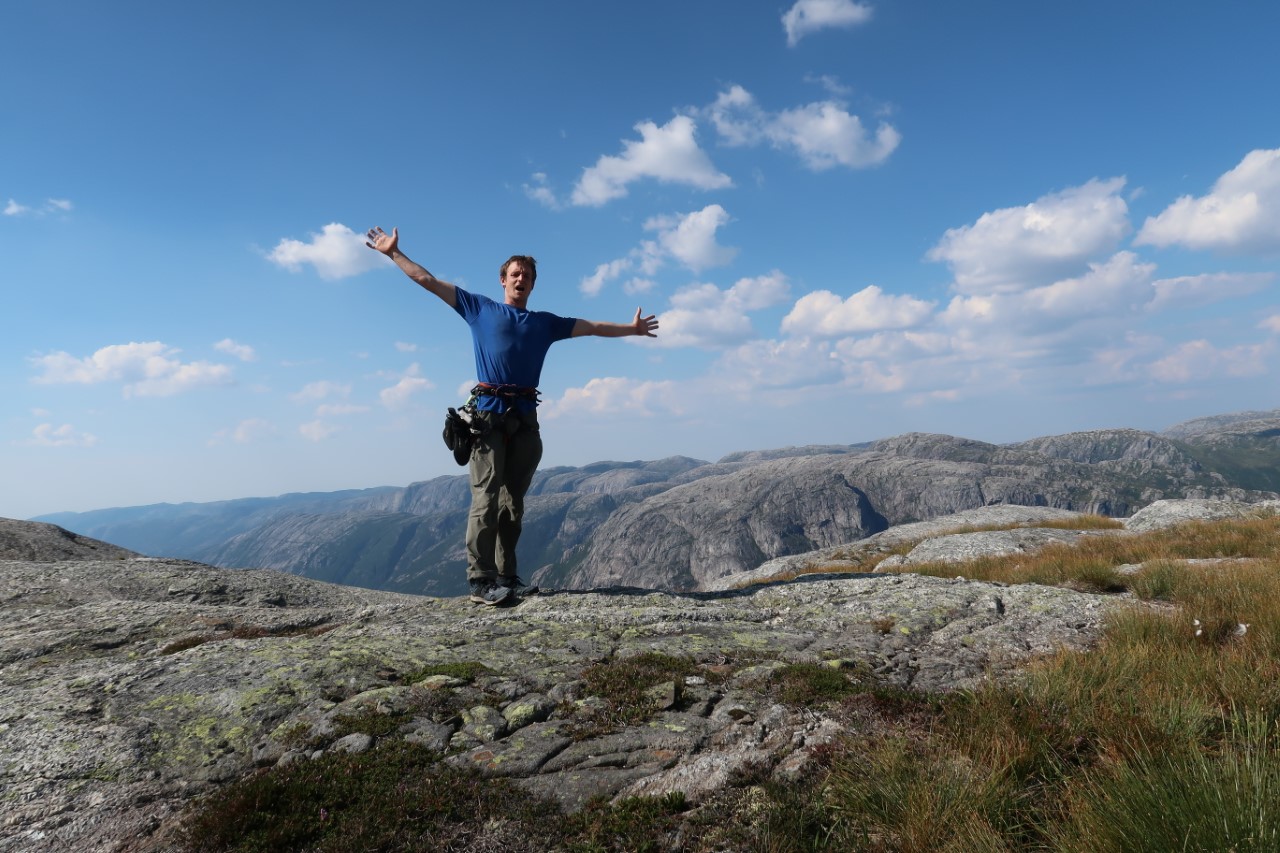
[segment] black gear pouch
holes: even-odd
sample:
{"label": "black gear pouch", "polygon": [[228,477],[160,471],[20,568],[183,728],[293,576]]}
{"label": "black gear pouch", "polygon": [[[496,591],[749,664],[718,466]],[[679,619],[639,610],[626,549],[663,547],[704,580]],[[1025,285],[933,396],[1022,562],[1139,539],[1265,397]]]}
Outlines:
{"label": "black gear pouch", "polygon": [[473,436],[470,425],[454,408],[450,407],[447,411],[443,432],[443,439],[446,446],[453,454],[455,461],[460,465],[468,465],[472,448]]}

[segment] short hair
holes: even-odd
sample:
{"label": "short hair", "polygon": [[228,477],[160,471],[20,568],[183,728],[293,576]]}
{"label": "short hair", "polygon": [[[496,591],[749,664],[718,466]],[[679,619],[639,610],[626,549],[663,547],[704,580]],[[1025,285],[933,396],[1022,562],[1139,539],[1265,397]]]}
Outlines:
{"label": "short hair", "polygon": [[531,284],[536,282],[537,272],[536,260],[533,257],[524,255],[513,255],[506,261],[502,265],[500,269],[500,278],[505,279],[508,267],[513,263],[519,263],[527,269],[530,274]]}

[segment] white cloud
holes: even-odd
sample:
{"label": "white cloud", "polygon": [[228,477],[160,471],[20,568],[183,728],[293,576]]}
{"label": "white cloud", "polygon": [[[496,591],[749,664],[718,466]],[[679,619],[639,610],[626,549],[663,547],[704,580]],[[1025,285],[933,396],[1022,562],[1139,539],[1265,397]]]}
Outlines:
{"label": "white cloud", "polygon": [[386,262],[384,256],[367,248],[363,237],[342,224],[330,222],[319,234],[311,233],[309,243],[289,238],[283,239],[267,256],[268,260],[292,272],[297,272],[305,265],[311,265],[322,279],[332,280],[353,276],[379,267]]}
{"label": "white cloud", "polygon": [[740,86],[735,85],[718,95],[717,100],[706,110],[723,143],[732,146],[756,145],[766,142],[775,148],[793,150],[810,170],[819,171],[838,166],[861,168],[880,164],[889,157],[901,141],[901,134],[890,124],[881,121],[873,136],[859,117],[848,112],[845,103],[832,100],[812,103],[776,113],[769,113],[760,107],[752,94]]}
{"label": "white cloud", "polygon": [[435,388],[434,384],[420,376],[420,366],[415,363],[410,365],[404,373],[395,384],[382,390],[380,394],[380,400],[383,406],[392,410],[400,409],[407,405],[415,394]]}
{"label": "white cloud", "polygon": [[[586,296],[597,296],[606,284],[628,273],[637,271],[646,276],[654,274],[669,260],[673,259],[695,272],[708,268],[728,264],[738,254],[738,249],[721,245],[716,240],[716,231],[731,220],[729,215],[719,204],[712,204],[701,210],[679,215],[667,215],[652,217],[644,223],[644,230],[657,232],[656,239],[643,241],[624,257],[599,264],[594,271],[580,282],[579,289]],[[652,283],[642,279],[632,279],[629,292],[642,292],[652,287]]]}
{"label": "white cloud", "polygon": [[529,198],[552,210],[561,210],[562,204],[551,188],[546,174],[539,172],[531,176],[532,183],[522,184],[522,189]]}
{"label": "white cloud", "polygon": [[43,372],[32,380],[40,384],[93,384],[116,381],[122,382],[124,396],[167,396],[198,387],[229,384],[233,377],[228,366],[201,361],[183,363],[174,357],[181,351],[156,341],[107,346],[84,358],[78,358],[61,351],[49,355],[34,357],[29,360]]}
{"label": "white cloud", "polygon": [[641,295],[649,293],[657,286],[654,280],[646,278],[636,277],[630,279],[623,284],[623,292],[629,295]]}
{"label": "white cloud", "polygon": [[928,259],[946,262],[954,272],[954,289],[963,294],[978,295],[1015,292],[1035,287],[1082,269],[1089,259],[1114,249],[1129,229],[1127,205],[1119,193],[1124,184],[1123,177],[1102,181],[1093,179],[1082,186],[1047,195],[1026,206],[1000,209],[983,215],[972,225],[948,230],[938,244],[928,254]]}
{"label": "white cloud", "polygon": [[1072,325],[1080,321],[1100,318],[1109,324],[1128,321],[1147,306],[1156,294],[1150,283],[1155,269],[1154,265],[1139,263],[1134,253],[1120,252],[1104,263],[1092,263],[1085,274],[1021,292],[1005,292],[986,295],[957,295],[939,317],[946,324],[979,336],[997,334],[1005,338],[1048,334],[1057,338],[1079,332]]}
{"label": "white cloud", "polygon": [[337,383],[325,380],[309,383],[289,397],[292,401],[301,403],[324,399],[333,396],[347,397],[353,388],[350,384]]}
{"label": "white cloud", "polygon": [[635,125],[642,138],[638,141],[626,139],[621,156],[602,156],[594,166],[585,169],[573,191],[571,201],[576,206],[600,206],[613,199],[626,196],[630,184],[645,178],[655,179],[662,182],[682,184],[705,190],[726,188],[732,185],[731,179],[716,169],[695,140],[696,124],[690,116],[678,115],[661,128],[649,120]]}
{"label": "white cloud", "polygon": [[1259,324],[1259,328],[1269,331],[1273,333],[1280,334],[1280,312],[1262,320]]}
{"label": "white cloud", "polygon": [[1156,294],[1149,306],[1153,311],[1173,307],[1198,307],[1258,292],[1269,286],[1277,277],[1272,273],[1215,273],[1156,280],[1153,284]]}
{"label": "white cloud", "polygon": [[26,443],[30,445],[52,447],[90,447],[97,444],[98,439],[92,434],[75,430],[70,424],[64,424],[56,428],[50,423],[44,423],[37,426],[33,431],[33,438]]}
{"label": "white cloud", "polygon": [[396,341],[394,345],[399,352],[406,353],[416,352],[418,349],[418,344],[407,342]]}
{"label": "white cloud", "polygon": [[787,36],[787,46],[794,47],[804,36],[829,28],[848,28],[865,23],[871,19],[874,8],[868,4],[855,2],[851,0],[798,0],[782,17],[782,23]]}
{"label": "white cloud", "polygon": [[645,230],[658,231],[658,243],[664,252],[695,272],[730,263],[737,254],[738,249],[721,246],[716,241],[716,230],[729,222],[729,214],[718,204],[712,204],[699,211],[686,214],[681,217],[663,216],[650,218],[644,225]]}
{"label": "white cloud", "polygon": [[771,340],[751,341],[725,353],[716,364],[712,374],[719,379],[718,386],[742,393],[752,393],[759,388],[787,388],[839,383],[842,378],[842,366],[831,343],[810,338],[797,338],[783,341]]}
{"label": "white cloud", "polygon": [[786,275],[776,270],[765,276],[741,279],[725,291],[711,284],[692,285],[677,292],[671,299],[671,308],[660,315],[661,333],[653,344],[666,348],[694,346],[703,347],[719,347],[738,343],[756,336],[748,313],[780,303],[788,297],[789,285]]}
{"label": "white cloud", "polygon": [[649,417],[662,414],[682,414],[682,408],[677,397],[677,384],[670,381],[644,381],[615,377],[591,379],[584,387],[566,390],[558,400],[548,401],[539,408],[540,416],[547,420],[574,414],[611,415],[632,417],[637,416]]}
{"label": "white cloud", "polygon": [[781,328],[784,333],[828,337],[887,329],[905,328],[918,325],[930,317],[934,303],[903,295],[899,296],[885,295],[880,287],[871,285],[843,300],[836,294],[825,290],[809,293],[802,297],[783,320]]}
{"label": "white cloud", "polygon": [[220,351],[231,355],[245,362],[257,361],[257,356],[252,346],[238,343],[232,339],[226,338],[214,344],[214,348]]}
{"label": "white cloud", "polygon": [[299,425],[299,433],[308,440],[314,442],[319,442],[324,440],[342,428],[340,427],[317,420]]}
{"label": "white cloud", "polygon": [[579,289],[584,295],[591,296],[598,295],[605,283],[616,278],[631,269],[633,265],[633,258],[627,257],[600,264],[591,275],[585,278],[580,282]]}
{"label": "white cloud", "polygon": [[2,212],[7,216],[21,216],[32,215],[40,217],[50,214],[62,212],[70,212],[74,206],[71,201],[64,199],[48,199],[37,209],[20,203],[10,197]]}
{"label": "white cloud", "polygon": [[1193,249],[1258,250],[1271,252],[1280,250],[1280,149],[1250,151],[1237,166],[1220,177],[1209,194],[1198,198],[1183,195],[1157,216],[1147,218],[1135,241],[1139,245],[1149,244],[1162,247],[1177,244]]}
{"label": "white cloud", "polygon": [[1154,362],[1150,367],[1151,377],[1160,382],[1173,383],[1184,383],[1222,377],[1239,377],[1259,375],[1267,372],[1267,358],[1274,350],[1274,344],[1270,342],[1256,345],[1242,345],[1220,350],[1207,340],[1195,340],[1181,345],[1168,355]]}

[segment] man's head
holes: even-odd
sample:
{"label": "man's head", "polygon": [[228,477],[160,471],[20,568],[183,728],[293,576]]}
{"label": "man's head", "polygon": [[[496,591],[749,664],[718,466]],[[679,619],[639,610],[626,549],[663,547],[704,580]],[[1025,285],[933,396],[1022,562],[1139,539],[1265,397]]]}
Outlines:
{"label": "man's head", "polygon": [[514,255],[500,267],[500,280],[504,293],[506,304],[524,308],[536,280],[536,260],[530,256]]}

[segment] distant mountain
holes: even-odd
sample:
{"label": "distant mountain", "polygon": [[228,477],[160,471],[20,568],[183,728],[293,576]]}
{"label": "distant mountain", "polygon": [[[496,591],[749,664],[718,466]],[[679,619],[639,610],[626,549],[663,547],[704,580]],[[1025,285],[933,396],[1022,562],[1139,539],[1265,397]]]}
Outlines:
{"label": "distant mountain", "polygon": [[281,513],[339,513],[360,507],[380,496],[404,491],[398,488],[382,487],[372,489],[317,493],[297,493],[268,498],[251,498],[201,503],[163,504],[48,514],[33,519],[83,531],[94,530],[96,536],[110,542],[129,543],[126,547],[148,555],[200,559],[199,555],[218,548],[231,536],[255,528]]}
{"label": "distant mountain", "polygon": [[[951,436],[913,433],[860,445],[805,447],[735,453],[715,463],[684,457],[554,468],[539,472],[530,491],[520,553],[522,575],[546,585],[580,588],[625,583],[657,589],[692,590],[774,558],[854,541],[889,527],[994,504],[1045,506],[1124,517],[1161,498],[1212,497],[1258,500],[1280,493],[1280,410],[1197,419],[1159,434],[1131,429],[1096,430],[997,445]],[[57,514],[40,518],[154,556],[184,557],[221,566],[275,568],[321,580],[403,592],[454,595],[465,591],[463,536],[469,495],[465,476],[452,476],[395,488]]]}
{"label": "distant mountain", "polygon": [[1249,412],[1191,421],[1168,430],[1163,434],[1184,442],[1193,456],[1207,469],[1220,472],[1228,479],[1244,488],[1280,491],[1280,409],[1263,412]]}

